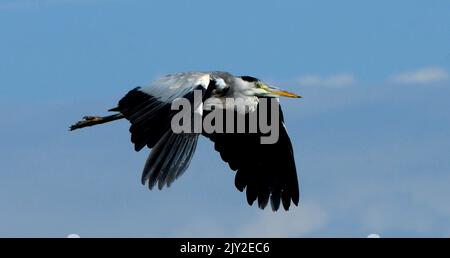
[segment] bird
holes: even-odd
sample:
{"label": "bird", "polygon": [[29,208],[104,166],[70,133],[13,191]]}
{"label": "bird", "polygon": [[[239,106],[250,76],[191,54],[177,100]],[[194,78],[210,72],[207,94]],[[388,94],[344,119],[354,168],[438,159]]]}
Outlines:
{"label": "bird", "polygon": [[[252,206],[256,201],[260,209],[265,209],[269,202],[273,211],[279,210],[281,204],[287,212],[292,204],[298,206],[300,196],[298,179],[293,147],[287,131],[278,97],[301,98],[301,96],[269,85],[261,80],[251,76],[237,76],[221,71],[209,72],[182,72],[166,75],[152,82],[148,85],[132,89],[122,98],[114,108],[108,110],[113,115],[103,116],[88,116],[69,127],[70,131],[123,119],[128,120],[131,124],[129,130],[135,151],[141,151],[145,146],[151,150],[145,163],[141,180],[143,185],[148,184],[150,191],[157,185],[160,190],[169,186],[186,171],[194,154],[198,140],[201,135],[212,141],[215,149],[235,173],[235,187],[241,192],[245,191],[248,204]],[[248,125],[252,115],[256,114],[259,120],[264,115],[269,121],[273,112],[269,107],[267,114],[261,113],[263,101],[272,100],[280,115],[271,123],[277,125],[279,129],[277,142],[262,145],[261,137],[267,136],[267,132],[262,132],[259,128],[254,132],[235,133],[219,132],[187,132],[177,133],[172,129],[171,122],[177,111],[172,109],[172,104],[180,98],[184,98],[194,105],[193,100],[194,91],[201,95],[201,104],[193,107],[190,114],[204,118],[214,110],[228,114],[240,115]],[[227,99],[244,99],[248,109],[239,109],[239,106],[232,106],[225,104]],[[234,121],[223,119],[222,123],[226,125]]]}

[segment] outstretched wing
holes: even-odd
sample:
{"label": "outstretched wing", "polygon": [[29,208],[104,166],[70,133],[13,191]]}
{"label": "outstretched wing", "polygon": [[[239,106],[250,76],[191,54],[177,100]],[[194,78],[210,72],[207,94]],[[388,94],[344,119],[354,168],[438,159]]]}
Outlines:
{"label": "outstretched wing", "polygon": [[[183,97],[191,98],[194,90],[197,89],[206,90],[210,81],[210,77],[208,73],[200,73],[180,73],[166,76],[143,88],[139,87],[132,90],[124,97],[119,102],[118,107],[111,110],[121,112],[131,123],[130,131],[131,133],[131,140],[135,147],[135,151],[139,151],[146,146],[152,150],[146,162],[142,175],[142,183],[148,182],[149,189],[152,189],[157,182],[160,190],[166,185],[168,186],[186,170],[194,153],[198,138],[198,134],[176,134],[172,132],[170,125],[171,119],[175,113],[171,109],[171,103],[177,98]],[[201,107],[195,112],[202,112]]]}
{"label": "outstretched wing", "polygon": [[[277,142],[273,144],[261,144],[260,140],[261,136],[268,135],[261,133],[259,129],[257,133],[223,133],[203,134],[215,143],[215,148],[220,154],[222,159],[229,164],[230,168],[236,171],[235,181],[235,185],[238,190],[242,192],[246,188],[247,201],[251,206],[257,198],[260,209],[264,209],[270,199],[272,208],[274,211],[278,210],[281,202],[285,210],[289,209],[291,201],[298,206],[299,198],[299,190],[295,163],[292,145],[286,130],[281,107],[279,107],[280,114],[279,121],[271,121],[273,123],[278,123],[279,127],[279,137]],[[248,124],[250,113],[245,116]],[[259,113],[260,105],[259,104],[255,112]],[[270,121],[270,108],[268,114],[268,121]],[[233,112],[236,118],[236,111],[226,111]]]}

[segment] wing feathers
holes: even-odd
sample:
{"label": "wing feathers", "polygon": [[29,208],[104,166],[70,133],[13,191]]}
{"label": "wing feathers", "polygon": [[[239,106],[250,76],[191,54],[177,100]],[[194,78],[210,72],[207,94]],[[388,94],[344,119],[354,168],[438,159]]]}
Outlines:
{"label": "wing feathers", "polygon": [[260,137],[264,134],[258,133],[213,134],[203,134],[215,143],[215,148],[220,154],[222,159],[229,164],[230,168],[236,171],[235,182],[236,188],[240,191],[246,191],[247,202],[251,205],[258,199],[258,206],[263,209],[267,206],[269,200],[274,211],[278,210],[282,203],[285,210],[288,210],[291,202],[298,206],[299,197],[298,182],[293,152],[291,143],[283,122],[283,117],[281,112],[280,116],[279,127],[280,132],[278,142],[271,144],[260,144]]}
{"label": "wing feathers", "polygon": [[[159,189],[172,184],[174,180],[181,176],[189,165],[195,151],[198,139],[198,134],[174,134],[170,127],[170,121],[174,114],[170,107],[172,101],[178,97],[186,97],[190,99],[194,89],[203,89],[203,98],[208,91],[208,86],[213,79],[206,73],[183,73],[164,77],[154,83],[150,87],[133,89],[120,101],[118,107],[112,110],[119,111],[131,122],[130,131],[136,152],[147,146],[152,149],[146,161],[142,175],[142,184],[148,182],[148,186],[151,190],[157,183]],[[260,144],[261,133],[253,134],[246,133],[226,134],[203,134],[215,143],[215,148],[220,154],[222,159],[229,164],[230,168],[236,171],[235,186],[240,191],[246,191],[247,202],[251,205],[257,200],[258,206],[263,209],[270,203],[273,210],[277,211],[282,203],[284,210],[289,210],[291,202],[298,206],[299,198],[298,183],[292,145],[283,122],[283,117],[281,112],[279,124],[280,133],[278,142],[274,144]]]}
{"label": "wing feathers", "polygon": [[158,183],[158,188],[161,189],[166,185],[168,186],[185,171],[189,164],[195,151],[198,135],[192,134],[174,134],[169,126],[174,113],[171,109],[171,102],[178,97],[185,97],[191,100],[193,90],[199,88],[205,90],[209,84],[210,78],[209,74],[205,73],[182,73],[164,77],[156,81],[149,86],[144,88],[138,87],[132,90],[123,98],[119,102],[118,107],[113,109],[115,111],[120,111],[131,123],[130,129],[131,139],[136,151],[140,151],[143,147],[147,146],[152,149],[144,167],[142,177],[142,183],[148,182],[150,190]]}

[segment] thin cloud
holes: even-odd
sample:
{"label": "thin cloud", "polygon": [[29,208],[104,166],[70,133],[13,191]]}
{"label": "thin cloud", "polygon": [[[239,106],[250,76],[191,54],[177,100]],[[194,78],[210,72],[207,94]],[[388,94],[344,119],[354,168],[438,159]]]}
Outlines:
{"label": "thin cloud", "polygon": [[258,210],[254,217],[247,217],[251,220],[234,221],[235,227],[227,226],[224,221],[216,217],[210,216],[200,216],[189,222],[185,222],[185,226],[174,231],[170,236],[193,237],[228,237],[232,236],[237,237],[299,237],[308,236],[326,227],[328,223],[328,216],[324,209],[312,202],[305,202],[297,207],[293,207],[287,212],[283,211],[273,212],[269,207],[262,211]]}
{"label": "thin cloud", "polygon": [[287,212],[281,212],[273,213],[270,209],[263,211],[262,215],[251,223],[243,226],[238,232],[238,236],[243,237],[296,237],[303,236],[306,234],[312,233],[323,228],[327,223],[327,216],[323,209],[311,203],[303,203],[298,207],[293,207],[293,209]]}
{"label": "thin cloud", "polygon": [[324,77],[317,75],[307,75],[301,76],[298,80],[298,81],[301,85],[319,87],[325,87],[338,88],[342,87],[349,86],[355,83],[356,81],[355,77],[351,74],[343,73],[339,74],[337,74],[325,77]]}
{"label": "thin cloud", "polygon": [[427,67],[420,69],[401,73],[391,76],[389,79],[390,82],[402,84],[422,84],[443,81],[448,80],[449,76],[448,72],[444,69],[439,67]]}

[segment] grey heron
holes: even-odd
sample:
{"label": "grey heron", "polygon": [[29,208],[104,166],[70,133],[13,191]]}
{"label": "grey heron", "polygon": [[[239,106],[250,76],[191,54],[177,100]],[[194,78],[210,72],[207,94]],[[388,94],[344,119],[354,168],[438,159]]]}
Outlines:
{"label": "grey heron", "polygon": [[[138,87],[130,91],[120,100],[115,108],[108,110],[115,113],[109,116],[88,116],[70,127],[70,130],[96,125],[126,118],[131,124],[130,128],[131,140],[137,152],[146,146],[151,149],[142,173],[142,183],[151,189],[157,184],[159,189],[172,184],[188,167],[195,151],[199,135],[203,135],[214,142],[215,150],[219,152],[222,158],[235,173],[235,187],[242,192],[246,189],[247,204],[252,205],[257,200],[259,208],[264,209],[270,200],[272,210],[277,211],[281,202],[285,210],[289,209],[291,202],[297,206],[299,201],[299,188],[292,144],[288,135],[281,110],[277,121],[270,121],[280,127],[278,139],[274,144],[261,144],[260,137],[265,134],[259,130],[255,132],[233,133],[174,133],[171,127],[171,120],[174,116],[174,112],[171,108],[171,104],[178,98],[185,98],[192,102],[192,93],[197,90],[201,92],[202,100],[205,104],[197,107],[192,111],[203,117],[211,111],[206,108],[206,103],[224,103],[223,100],[229,98],[241,98],[249,102],[249,109],[243,110],[244,119],[248,120],[250,115],[259,111],[261,99],[269,99],[274,100],[279,108],[278,96],[282,96],[294,98],[300,98],[300,96],[271,86],[256,78],[249,76],[234,76],[228,72],[185,72],[165,76],[144,87]],[[235,107],[223,105],[222,110],[226,112],[238,113]]]}

